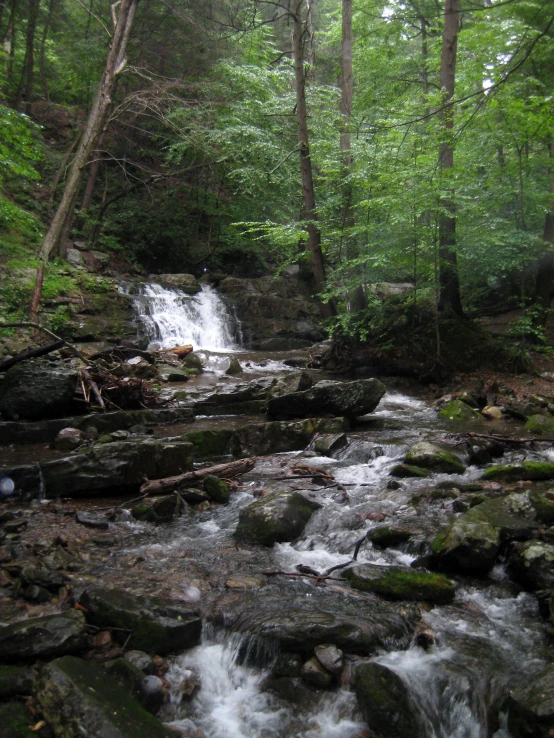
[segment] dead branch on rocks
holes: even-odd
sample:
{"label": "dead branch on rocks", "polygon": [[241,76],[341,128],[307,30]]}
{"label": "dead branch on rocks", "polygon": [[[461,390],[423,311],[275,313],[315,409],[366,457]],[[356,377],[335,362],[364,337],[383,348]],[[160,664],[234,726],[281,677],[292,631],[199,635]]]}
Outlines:
{"label": "dead branch on rocks", "polygon": [[314,580],[319,583],[319,582],[330,581],[337,581],[344,582],[344,580],[340,578],[335,577],[331,577],[324,573],[318,576],[313,575],[299,572],[271,571],[262,573],[266,576],[284,576],[292,578],[306,578]]}
{"label": "dead branch on rocks", "polygon": [[463,434],[448,434],[452,440],[458,440],[458,443],[469,442],[473,440],[479,440],[494,441],[503,444],[517,446],[531,445],[537,443],[546,443],[550,444],[554,443],[554,438],[544,437],[536,437],[516,438],[505,435],[492,433],[486,434],[482,434],[474,432],[470,432]]}
{"label": "dead branch on rocks", "polygon": [[0,322],[0,328],[25,327],[34,329],[42,332],[51,337],[57,341],[61,341],[66,346],[79,358],[84,362],[88,363],[87,358],[71,343],[35,322],[26,322],[6,323]]}
{"label": "dead branch on rocks", "polygon": [[36,349],[29,348],[24,351],[17,354],[11,358],[0,362],[0,372],[6,371],[8,369],[12,366],[20,362],[33,358],[37,358],[53,352],[62,347],[66,343],[62,338],[52,343],[35,348]]}
{"label": "dead branch on rocks", "polygon": [[[91,377],[86,368],[81,369],[81,375],[83,384],[89,387],[95,398],[100,407],[105,410],[105,404],[100,392],[98,386]],[[88,401],[86,394],[85,395],[85,399]]]}
{"label": "dead branch on rocks", "polygon": [[[87,383],[91,388],[95,397],[118,409],[138,409],[158,406],[163,404],[148,381],[134,377],[126,378],[118,378],[105,369],[95,366],[87,368],[91,371],[85,370]],[[94,384],[96,390],[92,389]]]}
{"label": "dead branch on rocks", "polygon": [[256,458],[247,458],[224,464],[220,464],[162,479],[146,481],[140,488],[140,493],[146,495],[154,495],[162,492],[166,489],[178,486],[191,486],[205,477],[209,475],[214,475],[219,477],[232,478],[249,471],[254,468],[256,462]]}

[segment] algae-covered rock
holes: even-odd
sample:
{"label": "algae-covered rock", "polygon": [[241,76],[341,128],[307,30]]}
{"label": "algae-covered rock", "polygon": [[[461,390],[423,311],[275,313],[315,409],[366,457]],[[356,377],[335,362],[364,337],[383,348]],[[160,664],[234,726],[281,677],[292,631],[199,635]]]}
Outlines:
{"label": "algae-covered rock", "polygon": [[21,621],[0,628],[0,660],[5,662],[22,661],[32,661],[38,658],[51,658],[63,655],[76,653],[83,650],[87,644],[84,614],[76,610],[70,610],[62,614],[33,618]]}
{"label": "algae-covered rock", "polygon": [[0,704],[0,735],[4,738],[36,738],[37,734],[30,729],[36,723],[36,719],[24,704],[15,702],[11,702],[4,704]]}
{"label": "algae-covered rock", "polygon": [[230,490],[227,484],[217,476],[213,475],[207,475],[203,481],[203,486],[211,501],[222,504],[228,503],[230,496]]}
{"label": "algae-covered rock", "polygon": [[536,414],[529,417],[524,427],[527,432],[538,435],[549,435],[554,436],[554,417],[548,415]]}
{"label": "algae-covered rock", "polygon": [[464,401],[460,399],[455,399],[438,412],[438,417],[449,420],[468,421],[482,418],[479,412]]}
{"label": "algae-covered rock", "polygon": [[455,591],[452,581],[441,574],[434,574],[403,567],[385,567],[369,564],[365,564],[347,569],[342,574],[344,578],[348,580],[353,588],[374,593],[389,599],[398,600],[426,601],[436,604],[447,604],[454,599]]}
{"label": "algae-covered rock", "polygon": [[156,524],[167,523],[171,521],[182,514],[184,510],[183,497],[177,493],[160,497],[145,498],[141,503],[134,506],[131,511],[132,516],[137,520]]}
{"label": "algae-covered rock", "polygon": [[168,738],[169,733],[162,723],[147,711],[103,669],[90,662],[68,656],[54,661],[44,666],[39,675],[35,698],[47,722],[59,738],[111,738]]}
{"label": "algae-covered rock", "polygon": [[551,738],[554,730],[554,664],[550,664],[539,674],[530,678],[526,678],[524,684],[517,689],[510,692],[507,703],[508,711],[508,727],[511,735],[515,738]]}
{"label": "algae-covered rock", "polygon": [[554,590],[554,545],[542,541],[532,540],[513,544],[508,561],[511,575],[527,590]]}
{"label": "algae-covered rock", "polygon": [[536,513],[536,518],[538,522],[550,525],[554,524],[554,491],[550,490],[544,492],[534,489],[529,492],[529,500]]}
{"label": "algae-covered rock", "polygon": [[242,373],[243,371],[242,367],[239,361],[236,357],[232,357],[229,362],[229,366],[225,372],[226,375],[232,376],[237,375]]}
{"label": "algae-covered rock", "polygon": [[239,439],[235,431],[222,429],[213,429],[211,430],[198,430],[189,432],[183,435],[182,439],[191,444],[193,448],[193,455],[195,459],[200,460],[229,455],[240,456],[241,452],[241,447]]}
{"label": "algae-covered rock", "polygon": [[508,482],[523,481],[537,481],[554,479],[554,463],[546,462],[523,462],[522,464],[512,465],[498,465],[490,467],[484,471],[482,478],[488,481],[503,481]]}
{"label": "algae-covered rock", "polygon": [[388,668],[380,664],[371,662],[358,665],[355,671],[355,680],[354,684],[357,701],[363,716],[371,731],[381,738],[422,738],[427,735],[417,710],[411,698],[408,688],[397,674]]}
{"label": "algae-covered rock", "polygon": [[465,466],[458,456],[452,453],[426,441],[422,441],[415,444],[409,450],[405,457],[404,462],[406,464],[431,470],[435,472],[450,473],[463,473],[465,470]]}
{"label": "algae-covered rock", "polygon": [[390,472],[391,476],[399,478],[426,478],[429,474],[427,469],[417,466],[406,464],[397,464],[393,466]]}
{"label": "algae-covered rock", "polygon": [[93,587],[84,591],[79,601],[86,609],[89,622],[102,627],[113,627],[133,631],[130,640],[127,644],[129,648],[163,655],[193,647],[199,643],[201,630],[201,621],[197,614],[188,609],[182,602],[158,598],[132,595],[120,590]]}
{"label": "algae-covered rock", "polygon": [[410,529],[399,526],[390,526],[386,525],[377,527],[368,531],[366,538],[373,543],[374,546],[385,548],[390,546],[394,546],[409,540],[413,533]]}
{"label": "algae-covered rock", "polygon": [[239,514],[239,522],[235,531],[235,535],[238,539],[264,546],[271,546],[275,543],[292,541],[300,536],[313,512],[321,507],[318,503],[310,500],[297,492],[285,491],[276,491],[242,509]]}
{"label": "algae-covered rock", "polygon": [[448,529],[435,537],[432,546],[432,561],[438,568],[476,574],[486,573],[492,568],[503,543],[508,540],[529,537],[536,528],[536,524],[525,519],[512,514],[503,499],[490,499],[472,508],[453,521]]}

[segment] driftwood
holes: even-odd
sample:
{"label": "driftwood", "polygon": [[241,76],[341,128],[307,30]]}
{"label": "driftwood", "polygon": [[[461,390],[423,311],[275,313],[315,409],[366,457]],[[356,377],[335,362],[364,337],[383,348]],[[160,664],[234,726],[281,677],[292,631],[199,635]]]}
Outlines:
{"label": "driftwood", "polygon": [[37,358],[48,354],[60,348],[65,345],[65,341],[62,338],[53,343],[47,344],[34,349],[30,348],[10,358],[0,362],[0,371],[5,371],[15,364],[33,358]]}
{"label": "driftwood", "polygon": [[221,477],[231,478],[239,475],[251,470],[255,464],[255,458],[247,458],[224,464],[220,464],[162,479],[146,481],[140,488],[140,493],[144,495],[153,495],[161,493],[165,490],[179,485],[190,486],[211,474]]}
{"label": "driftwood", "polygon": [[183,345],[185,346],[180,346],[169,349],[168,352],[175,354],[179,358],[181,359],[185,357],[194,350],[192,345]]}

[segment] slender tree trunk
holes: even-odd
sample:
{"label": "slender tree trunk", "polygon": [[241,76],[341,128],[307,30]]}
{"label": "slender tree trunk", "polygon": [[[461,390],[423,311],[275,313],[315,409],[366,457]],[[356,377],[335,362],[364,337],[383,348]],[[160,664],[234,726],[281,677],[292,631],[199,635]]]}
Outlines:
{"label": "slender tree trunk", "polygon": [[[81,183],[84,168],[87,164],[98,140],[107,123],[116,81],[126,65],[126,48],[133,22],[138,0],[121,0],[120,4],[114,3],[113,8],[118,8],[118,15],[101,83],[93,103],[84,132],[71,167],[62,197],[40,249],[39,256],[43,262],[47,262],[50,255],[59,246],[64,230],[72,216]],[[33,295],[34,304],[38,305],[39,301]],[[37,280],[35,291],[40,291]]]}
{"label": "slender tree trunk", "polygon": [[[454,165],[454,145],[452,138],[454,123],[454,110],[448,103],[454,97],[458,30],[459,24],[459,0],[445,0],[443,39],[441,57],[440,84],[443,95],[440,117],[443,124],[443,138],[439,152],[439,167],[441,174],[446,175]],[[460,294],[456,247],[456,222],[455,205],[453,201],[453,190],[450,194],[441,200],[442,210],[439,221],[440,294],[438,306],[440,310],[451,310],[459,316],[463,316],[463,311]]]}
{"label": "slender tree trunk", "polygon": [[[305,75],[303,53],[303,42],[304,24],[302,18],[302,10],[303,0],[294,0],[294,8],[292,41],[296,89],[296,110],[303,198],[305,217],[307,221],[308,245],[311,255],[312,267],[317,293],[324,291],[326,277],[321,242],[321,236],[317,220],[316,206],[312,167],[310,154],[305,93]],[[331,301],[323,306],[323,311],[327,318],[337,313],[334,305]]]}
{"label": "slender tree trunk", "polygon": [[[340,146],[343,168],[343,233],[346,232],[346,251],[348,259],[357,256],[352,237],[347,232],[354,226],[354,216],[352,208],[353,187],[348,180],[352,172],[353,162],[351,148],[351,122],[353,91],[352,47],[352,0],[342,0],[341,84],[341,105],[342,123],[340,137]],[[367,302],[362,284],[358,284],[350,294],[350,309],[353,313],[367,308]]]}
{"label": "slender tree trunk", "polygon": [[49,100],[49,95],[46,70],[46,44],[56,5],[56,0],[50,0],[47,15],[44,24],[40,45],[39,68],[41,86],[43,91],[44,96],[47,101]]}
{"label": "slender tree trunk", "polygon": [[26,112],[28,112],[33,92],[34,80],[34,55],[35,35],[40,5],[40,0],[29,0],[29,8],[26,32],[26,48],[22,75],[16,96],[16,106],[18,108],[23,98],[23,106]]}
{"label": "slender tree trunk", "polygon": [[545,253],[539,261],[536,282],[536,299],[543,307],[548,308],[551,306],[551,294],[554,277],[554,165],[554,138],[550,145],[550,207],[545,217],[543,233],[543,240],[545,243]]}

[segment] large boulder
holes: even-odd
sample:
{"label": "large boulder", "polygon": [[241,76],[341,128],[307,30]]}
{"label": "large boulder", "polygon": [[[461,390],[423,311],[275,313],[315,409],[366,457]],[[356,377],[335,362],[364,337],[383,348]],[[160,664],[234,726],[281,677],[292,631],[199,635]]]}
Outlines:
{"label": "large boulder", "polygon": [[292,541],[300,536],[313,512],[320,508],[319,504],[294,491],[276,491],[242,509],[239,515],[239,520],[235,533],[236,538],[251,543],[267,546],[271,546],[275,543]]}
{"label": "large boulder", "polygon": [[179,289],[187,294],[194,295],[201,291],[201,286],[194,276],[190,274],[163,274],[159,275],[149,275],[148,280],[165,286],[174,287]]}
{"label": "large boulder", "polygon": [[352,587],[361,591],[372,592],[388,599],[398,600],[426,601],[436,604],[448,604],[454,599],[455,591],[453,581],[440,574],[434,574],[404,567],[389,566],[385,567],[371,564],[365,564],[346,569],[341,575],[350,582]]}
{"label": "large boulder", "polygon": [[538,540],[514,543],[509,556],[509,569],[512,577],[528,590],[554,590],[554,545]]}
{"label": "large boulder", "polygon": [[537,481],[554,479],[554,463],[548,462],[522,462],[524,463],[513,465],[500,465],[492,466],[485,470],[482,478],[487,481],[511,482],[522,481]]}
{"label": "large boulder", "polygon": [[192,469],[192,444],[177,440],[165,441],[148,438],[101,444],[96,444],[92,447],[68,457],[42,463],[41,468],[46,498],[54,498],[64,496],[83,496],[103,493],[107,490],[125,491],[134,492],[145,480],[173,476]]}
{"label": "large boulder", "polygon": [[188,609],[182,602],[144,596],[132,595],[120,590],[93,587],[84,591],[80,598],[80,602],[87,612],[88,621],[101,627],[116,627],[132,633],[127,645],[130,649],[141,650],[161,655],[184,650],[199,644],[201,632],[201,621],[197,614]]}
{"label": "large boulder", "polygon": [[478,420],[482,418],[479,412],[461,399],[454,399],[438,412],[438,416],[441,418],[450,420],[465,421]]}
{"label": "large boulder", "polygon": [[422,738],[427,735],[423,722],[410,696],[408,688],[397,674],[385,666],[374,662],[359,664],[355,672],[355,692],[361,712],[372,733],[381,738]]}
{"label": "large boulder", "polygon": [[452,474],[453,473],[463,473],[465,470],[465,466],[458,456],[438,446],[426,441],[420,441],[412,446],[407,453],[404,460],[405,464],[412,466],[423,468],[436,472]]}
{"label": "large boulder", "polygon": [[527,678],[522,686],[510,692],[507,703],[508,709],[508,727],[511,735],[515,738],[550,738],[554,733],[554,664],[550,664],[546,669],[535,677]]}
{"label": "large boulder", "polygon": [[509,540],[529,538],[536,528],[536,524],[521,517],[512,514],[507,504],[501,499],[490,499],[472,508],[453,521],[448,529],[438,534],[432,545],[432,561],[437,568],[473,574],[485,574],[492,568],[503,544]]}
{"label": "large boulder", "polygon": [[6,419],[13,420],[23,419],[32,420],[45,417],[61,417],[71,409],[77,384],[78,374],[74,369],[63,366],[55,366],[45,361],[36,361],[17,364],[7,371],[4,381],[0,384],[0,412]]}
{"label": "large boulder", "polygon": [[33,661],[39,658],[44,659],[75,653],[83,650],[87,644],[84,615],[76,610],[71,610],[59,615],[55,615],[33,618],[16,622],[0,628],[0,661],[8,662],[19,661]]}
{"label": "large boulder", "polygon": [[305,449],[316,434],[329,433],[340,433],[349,429],[349,424],[346,418],[340,417],[334,418],[310,418],[294,421],[275,421],[263,423],[251,423],[237,430],[236,435],[239,440],[243,455],[264,455]]}
{"label": "large boulder", "polygon": [[374,411],[386,391],[386,386],[377,379],[371,378],[347,382],[321,381],[306,391],[295,392],[272,398],[268,404],[268,415],[273,418],[282,419],[328,415],[343,416],[352,419]]}
{"label": "large boulder", "polygon": [[161,722],[148,712],[102,668],[88,661],[68,656],[55,660],[43,667],[38,677],[35,699],[50,727],[59,738],[150,738],[167,738],[171,735]]}

